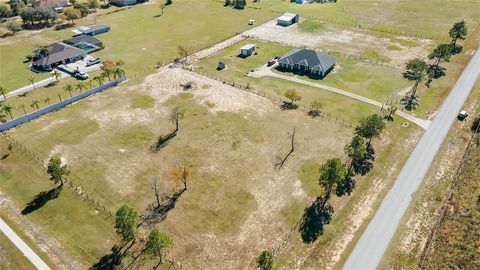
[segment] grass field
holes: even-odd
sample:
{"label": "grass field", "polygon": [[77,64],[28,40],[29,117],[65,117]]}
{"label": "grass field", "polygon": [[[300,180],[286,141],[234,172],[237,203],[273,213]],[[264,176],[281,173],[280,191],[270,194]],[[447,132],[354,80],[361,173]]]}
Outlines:
{"label": "grass field", "polygon": [[3,233],[0,233],[0,265],[2,265],[2,269],[7,270],[24,269],[26,270],[31,269],[35,269],[35,268],[22,253]]}
{"label": "grass field", "polygon": [[[291,88],[299,87],[290,82],[270,77],[265,77],[257,79],[246,76],[249,71],[257,68],[264,64],[269,60],[276,56],[282,56],[293,48],[272,43],[257,41],[259,40],[246,40],[228,48],[211,57],[203,59],[196,64],[197,70],[225,80],[245,84],[250,83],[251,87],[270,91],[281,92]],[[305,76],[300,77],[305,80],[312,81],[342,89],[382,102],[388,99],[395,100],[399,98],[397,93],[409,86],[409,83],[402,78],[401,70],[394,68],[362,62],[346,58],[336,54],[337,62],[337,68],[325,78],[321,80],[311,79]],[[319,98],[325,100],[324,104],[325,109],[334,112],[339,112],[334,101],[328,97],[328,93],[325,93],[318,89],[313,88],[309,91],[318,92]],[[238,56],[240,50],[239,48],[248,43],[253,43],[257,45],[256,54],[244,59]],[[227,69],[220,71],[216,71],[216,64],[220,61],[226,62]],[[273,71],[294,76],[292,73],[287,72]],[[311,99],[305,98],[308,104]],[[350,114],[348,112],[341,114],[343,115]]]}
{"label": "grass field", "polygon": [[257,6],[263,6],[263,9],[272,10],[279,12],[293,12],[301,15],[343,24],[369,27],[388,32],[403,32],[407,34],[414,35],[436,36],[448,38],[448,31],[454,22],[464,19],[472,28],[480,23],[480,0],[467,1],[459,0],[448,1],[436,0],[425,0],[413,3],[409,0],[392,1],[374,0],[356,1],[358,0],[338,0],[337,3],[317,4],[311,4],[301,5],[281,0],[264,0]]}
{"label": "grass field", "polygon": [[[200,1],[196,2],[195,8],[191,8],[191,1],[179,0],[175,4],[165,9],[163,16],[157,4],[151,3],[136,6],[118,12],[97,17],[97,23],[109,24],[112,30],[107,33],[97,36],[104,44],[105,49],[94,54],[98,57],[115,60],[122,59],[126,62],[125,69],[128,75],[139,80],[152,73],[157,62],[169,62],[177,56],[177,46],[182,45],[194,50],[206,47],[247,28],[248,19],[254,19],[258,22],[270,18],[274,14],[266,10],[262,11],[251,9],[240,11],[225,7],[214,1]],[[0,72],[0,83],[10,91],[28,84],[28,77],[33,74],[28,69],[28,64],[22,62],[33,50],[59,40],[67,38],[73,35],[71,28],[59,31],[48,29],[38,32],[29,33],[25,32],[0,45],[0,61],[2,68]],[[94,23],[92,17],[87,17],[78,21],[76,25],[86,25]],[[50,76],[50,74],[37,75],[38,79]],[[138,34],[138,29],[142,29],[142,35]]]}
{"label": "grass field", "polygon": [[[69,178],[109,209],[114,210],[122,203],[128,203],[140,211],[155,200],[150,186],[152,177],[161,179],[166,192],[180,183],[169,180],[169,172],[176,164],[185,162],[191,165],[192,173],[189,188],[166,218],[159,226],[172,235],[176,245],[170,254],[186,268],[198,265],[213,268],[222,268],[227,260],[229,265],[253,265],[253,259],[261,249],[276,247],[279,236],[289,231],[306,207],[321,190],[316,184],[315,168],[327,158],[336,155],[343,156],[343,147],[353,130],[323,119],[311,119],[301,111],[281,111],[276,104],[185,71],[165,68],[162,72],[140,86],[121,86],[34,121],[8,133],[45,160],[53,153],[58,153],[73,170]],[[84,266],[89,266],[108,251],[115,241],[112,224],[70,190],[64,190],[58,199],[53,200],[28,216],[60,243],[64,250]],[[14,153],[3,161],[1,187],[21,204],[26,204],[38,193],[52,188],[43,169],[30,161],[26,155],[14,149]],[[377,181],[377,172],[359,181],[358,193],[335,202],[338,213],[320,241],[314,243],[317,251],[329,247],[344,234],[335,232],[347,230],[351,210],[366,192],[371,193],[369,181]],[[173,125],[168,122],[167,109],[175,105],[185,112],[179,135],[157,154],[150,153],[148,149],[158,135],[167,133]],[[328,258],[315,256],[309,252],[309,246],[302,243],[297,232],[288,249],[282,251],[282,258],[291,254],[302,257],[306,265],[324,265],[333,263]],[[298,146],[285,171],[277,172],[273,165],[277,157],[288,151],[288,132],[292,126],[297,126]],[[379,170],[395,156],[382,161],[392,151],[401,145],[387,139],[378,143]],[[402,141],[415,127],[404,129],[396,122],[388,133],[397,134]],[[180,84],[195,80],[196,86],[192,93],[181,90]],[[351,112],[352,120],[367,113],[369,109]],[[221,251],[227,253],[212,260],[208,254]],[[288,268],[293,261],[279,262],[281,268]],[[102,239],[102,244],[95,244],[95,239]],[[292,180],[296,190],[292,195]]]}

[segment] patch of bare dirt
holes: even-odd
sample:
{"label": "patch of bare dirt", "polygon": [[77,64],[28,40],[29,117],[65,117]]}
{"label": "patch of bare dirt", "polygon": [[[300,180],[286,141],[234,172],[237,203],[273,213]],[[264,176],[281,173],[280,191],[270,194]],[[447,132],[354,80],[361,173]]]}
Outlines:
{"label": "patch of bare dirt", "polygon": [[[346,55],[350,55],[358,57],[362,57],[364,52],[373,50],[391,59],[390,64],[396,66],[402,66],[409,60],[414,57],[424,57],[428,52],[429,46],[434,42],[427,39],[394,36],[395,38],[380,37],[361,29],[349,28],[342,30],[328,30],[309,32],[302,31],[297,24],[286,27],[279,26],[272,22],[270,22],[247,31],[243,34],[246,36],[297,47],[310,47],[325,51],[335,52],[340,52]],[[402,39],[408,42],[414,42],[418,46],[406,46]],[[388,49],[389,45],[394,45],[397,49]]]}

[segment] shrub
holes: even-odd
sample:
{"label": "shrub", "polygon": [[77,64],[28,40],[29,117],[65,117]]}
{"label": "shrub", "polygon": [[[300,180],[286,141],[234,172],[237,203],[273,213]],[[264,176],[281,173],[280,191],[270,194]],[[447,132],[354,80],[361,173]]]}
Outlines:
{"label": "shrub", "polygon": [[474,120],[472,124],[471,129],[473,132],[480,133],[480,115],[478,115]]}

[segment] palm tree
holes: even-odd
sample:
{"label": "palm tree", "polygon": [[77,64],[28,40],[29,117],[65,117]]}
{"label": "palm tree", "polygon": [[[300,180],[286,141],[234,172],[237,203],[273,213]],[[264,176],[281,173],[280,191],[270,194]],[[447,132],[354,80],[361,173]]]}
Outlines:
{"label": "palm tree", "polygon": [[115,66],[121,66],[125,65],[125,61],[120,59],[121,60],[119,60],[115,62]]}
{"label": "palm tree", "polygon": [[30,76],[28,80],[29,80],[29,81],[32,85],[34,90],[36,90],[35,83],[35,77],[34,76]]}
{"label": "palm tree", "polygon": [[51,102],[51,98],[50,97],[46,97],[44,101],[46,103],[47,103],[49,106]]}
{"label": "palm tree", "polygon": [[55,79],[58,83],[61,76],[61,74],[58,70],[54,69],[52,72],[52,77],[55,78]]}
{"label": "palm tree", "polygon": [[44,56],[46,56],[50,54],[50,52],[46,46],[41,47],[38,51],[39,53],[40,54]]}
{"label": "palm tree", "polygon": [[10,119],[13,119],[12,112],[14,111],[14,107],[11,105],[7,103],[8,104],[4,104],[2,107],[2,111],[8,114],[10,114],[8,115],[12,118]]}
{"label": "palm tree", "polygon": [[5,102],[6,100],[7,89],[5,87],[1,86],[0,87],[0,96],[1,94],[4,100]]}
{"label": "palm tree", "polygon": [[80,82],[76,84],[75,89],[80,92],[82,92],[83,89],[85,89],[85,86],[83,82]]}
{"label": "palm tree", "polygon": [[92,89],[93,88],[94,80],[90,79],[85,83],[88,85],[89,89]]}
{"label": "palm tree", "polygon": [[104,82],[104,77],[102,76],[96,76],[92,79],[97,82],[100,87]]}
{"label": "palm tree", "polygon": [[73,86],[69,84],[67,84],[64,88],[64,90],[70,94],[70,97],[72,97],[72,93],[74,90]]}
{"label": "palm tree", "polygon": [[16,108],[18,109],[22,109],[24,112],[24,114],[27,114],[25,107],[25,106],[23,103]]}
{"label": "palm tree", "polygon": [[125,76],[125,72],[120,66],[116,66],[115,69],[114,67],[112,72],[114,77],[114,79],[115,79]]}
{"label": "palm tree", "polygon": [[33,100],[30,106],[33,108],[36,108],[37,110],[39,109],[40,101],[36,100]]}
{"label": "palm tree", "polygon": [[108,68],[105,68],[101,74],[101,76],[106,77],[110,80],[108,81],[111,81],[111,77],[113,74],[113,73],[112,69]]}

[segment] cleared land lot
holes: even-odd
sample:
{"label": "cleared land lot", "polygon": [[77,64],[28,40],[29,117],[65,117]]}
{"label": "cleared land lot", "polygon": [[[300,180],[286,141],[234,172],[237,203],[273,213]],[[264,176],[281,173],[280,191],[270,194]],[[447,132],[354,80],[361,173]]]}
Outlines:
{"label": "cleared land lot", "polygon": [[[262,249],[279,247],[302,214],[304,207],[308,206],[321,190],[316,183],[316,173],[321,162],[334,155],[343,156],[343,147],[353,131],[321,119],[311,119],[300,111],[281,111],[278,106],[265,99],[180,69],[165,68],[141,85],[133,87],[125,86],[114,89],[42,118],[8,133],[46,160],[52,153],[58,153],[73,170],[70,179],[110,209],[114,209],[125,201],[141,211],[155,199],[150,187],[152,177],[158,177],[168,190],[179,183],[169,181],[168,173],[172,166],[182,162],[190,163],[193,172],[188,191],[180,199],[160,227],[170,233],[177,244],[170,255],[187,267],[201,265],[210,268],[221,268],[227,266],[253,265],[253,259]],[[388,165],[392,178],[399,163],[406,157],[406,153],[396,150],[404,145],[406,139],[410,149],[419,133],[416,127],[401,128],[399,123],[394,123],[376,146],[379,155],[377,167],[368,176],[358,180],[358,186],[353,195],[334,202],[337,213],[331,226],[326,227],[325,237],[311,245],[304,245],[297,231],[287,240],[288,246],[281,250],[279,264],[284,270],[294,265],[333,265],[357,229],[358,220],[368,217],[368,211],[352,211],[353,206],[367,209],[375,204],[376,192],[388,186],[389,181],[377,174]],[[29,215],[37,222],[83,265],[87,266],[106,253],[115,241],[111,222],[81,200],[69,190],[63,190],[61,196]],[[38,192],[51,189],[43,169],[28,162],[20,152],[15,152],[3,162],[2,187],[21,204],[27,204]],[[173,125],[168,122],[168,108],[178,105],[185,113],[178,136],[157,154],[150,153],[148,149],[158,135],[170,131]],[[297,127],[297,149],[283,171],[274,170],[275,158],[288,152],[288,132],[293,126]],[[190,81],[196,82],[194,90],[184,91],[180,85]],[[334,258],[315,256],[319,250],[331,252]],[[389,134],[397,134],[402,142],[391,141]],[[32,182],[28,176],[33,173],[37,175]],[[104,239],[94,245],[94,239]],[[293,254],[295,259],[287,260]]]}
{"label": "cleared land lot", "polygon": [[437,0],[428,0],[416,1],[413,3],[409,0],[366,0],[362,1],[352,0],[338,0],[337,3],[301,5],[281,0],[262,0],[259,6],[263,5],[265,9],[281,12],[288,11],[311,17],[349,25],[358,25],[375,28],[384,31],[404,32],[408,34],[432,36],[447,37],[448,30],[454,22],[462,18],[468,23],[476,26],[479,22],[478,18],[480,18],[479,0],[472,0],[468,1],[458,0],[449,1]]}
{"label": "cleared land lot", "polygon": [[335,52],[354,57],[401,67],[410,59],[416,57],[424,58],[435,44],[433,40],[402,36],[359,29],[360,28],[342,26],[309,19],[301,19],[300,23],[285,27],[276,25],[275,22],[267,23],[246,32],[245,34],[254,38],[297,47],[303,47],[314,48],[326,52]]}
{"label": "cleared land lot", "polygon": [[[132,79],[137,77],[137,81],[152,73],[157,62],[169,62],[178,55],[177,46],[181,45],[194,49],[203,48],[238,32],[245,30],[249,19],[255,19],[258,23],[271,17],[275,14],[266,10],[247,9],[240,11],[224,7],[216,1],[196,1],[193,9],[191,5],[191,1],[179,0],[173,5],[166,8],[162,16],[157,4],[148,4],[138,5],[115,13],[98,16],[96,20],[98,24],[102,23],[109,24],[112,30],[96,37],[103,42],[105,49],[94,54],[95,56],[116,61],[122,58],[126,63],[125,69]],[[27,79],[33,74],[28,69],[28,63],[22,63],[27,55],[31,55],[33,50],[59,40],[67,38],[73,35],[72,28],[58,31],[51,29],[39,31],[29,31],[0,42],[0,61],[2,68],[0,72],[0,83],[10,91],[29,83]],[[77,21],[77,25],[85,25],[94,23],[90,16]],[[50,74],[37,75],[38,79],[50,76]]]}

